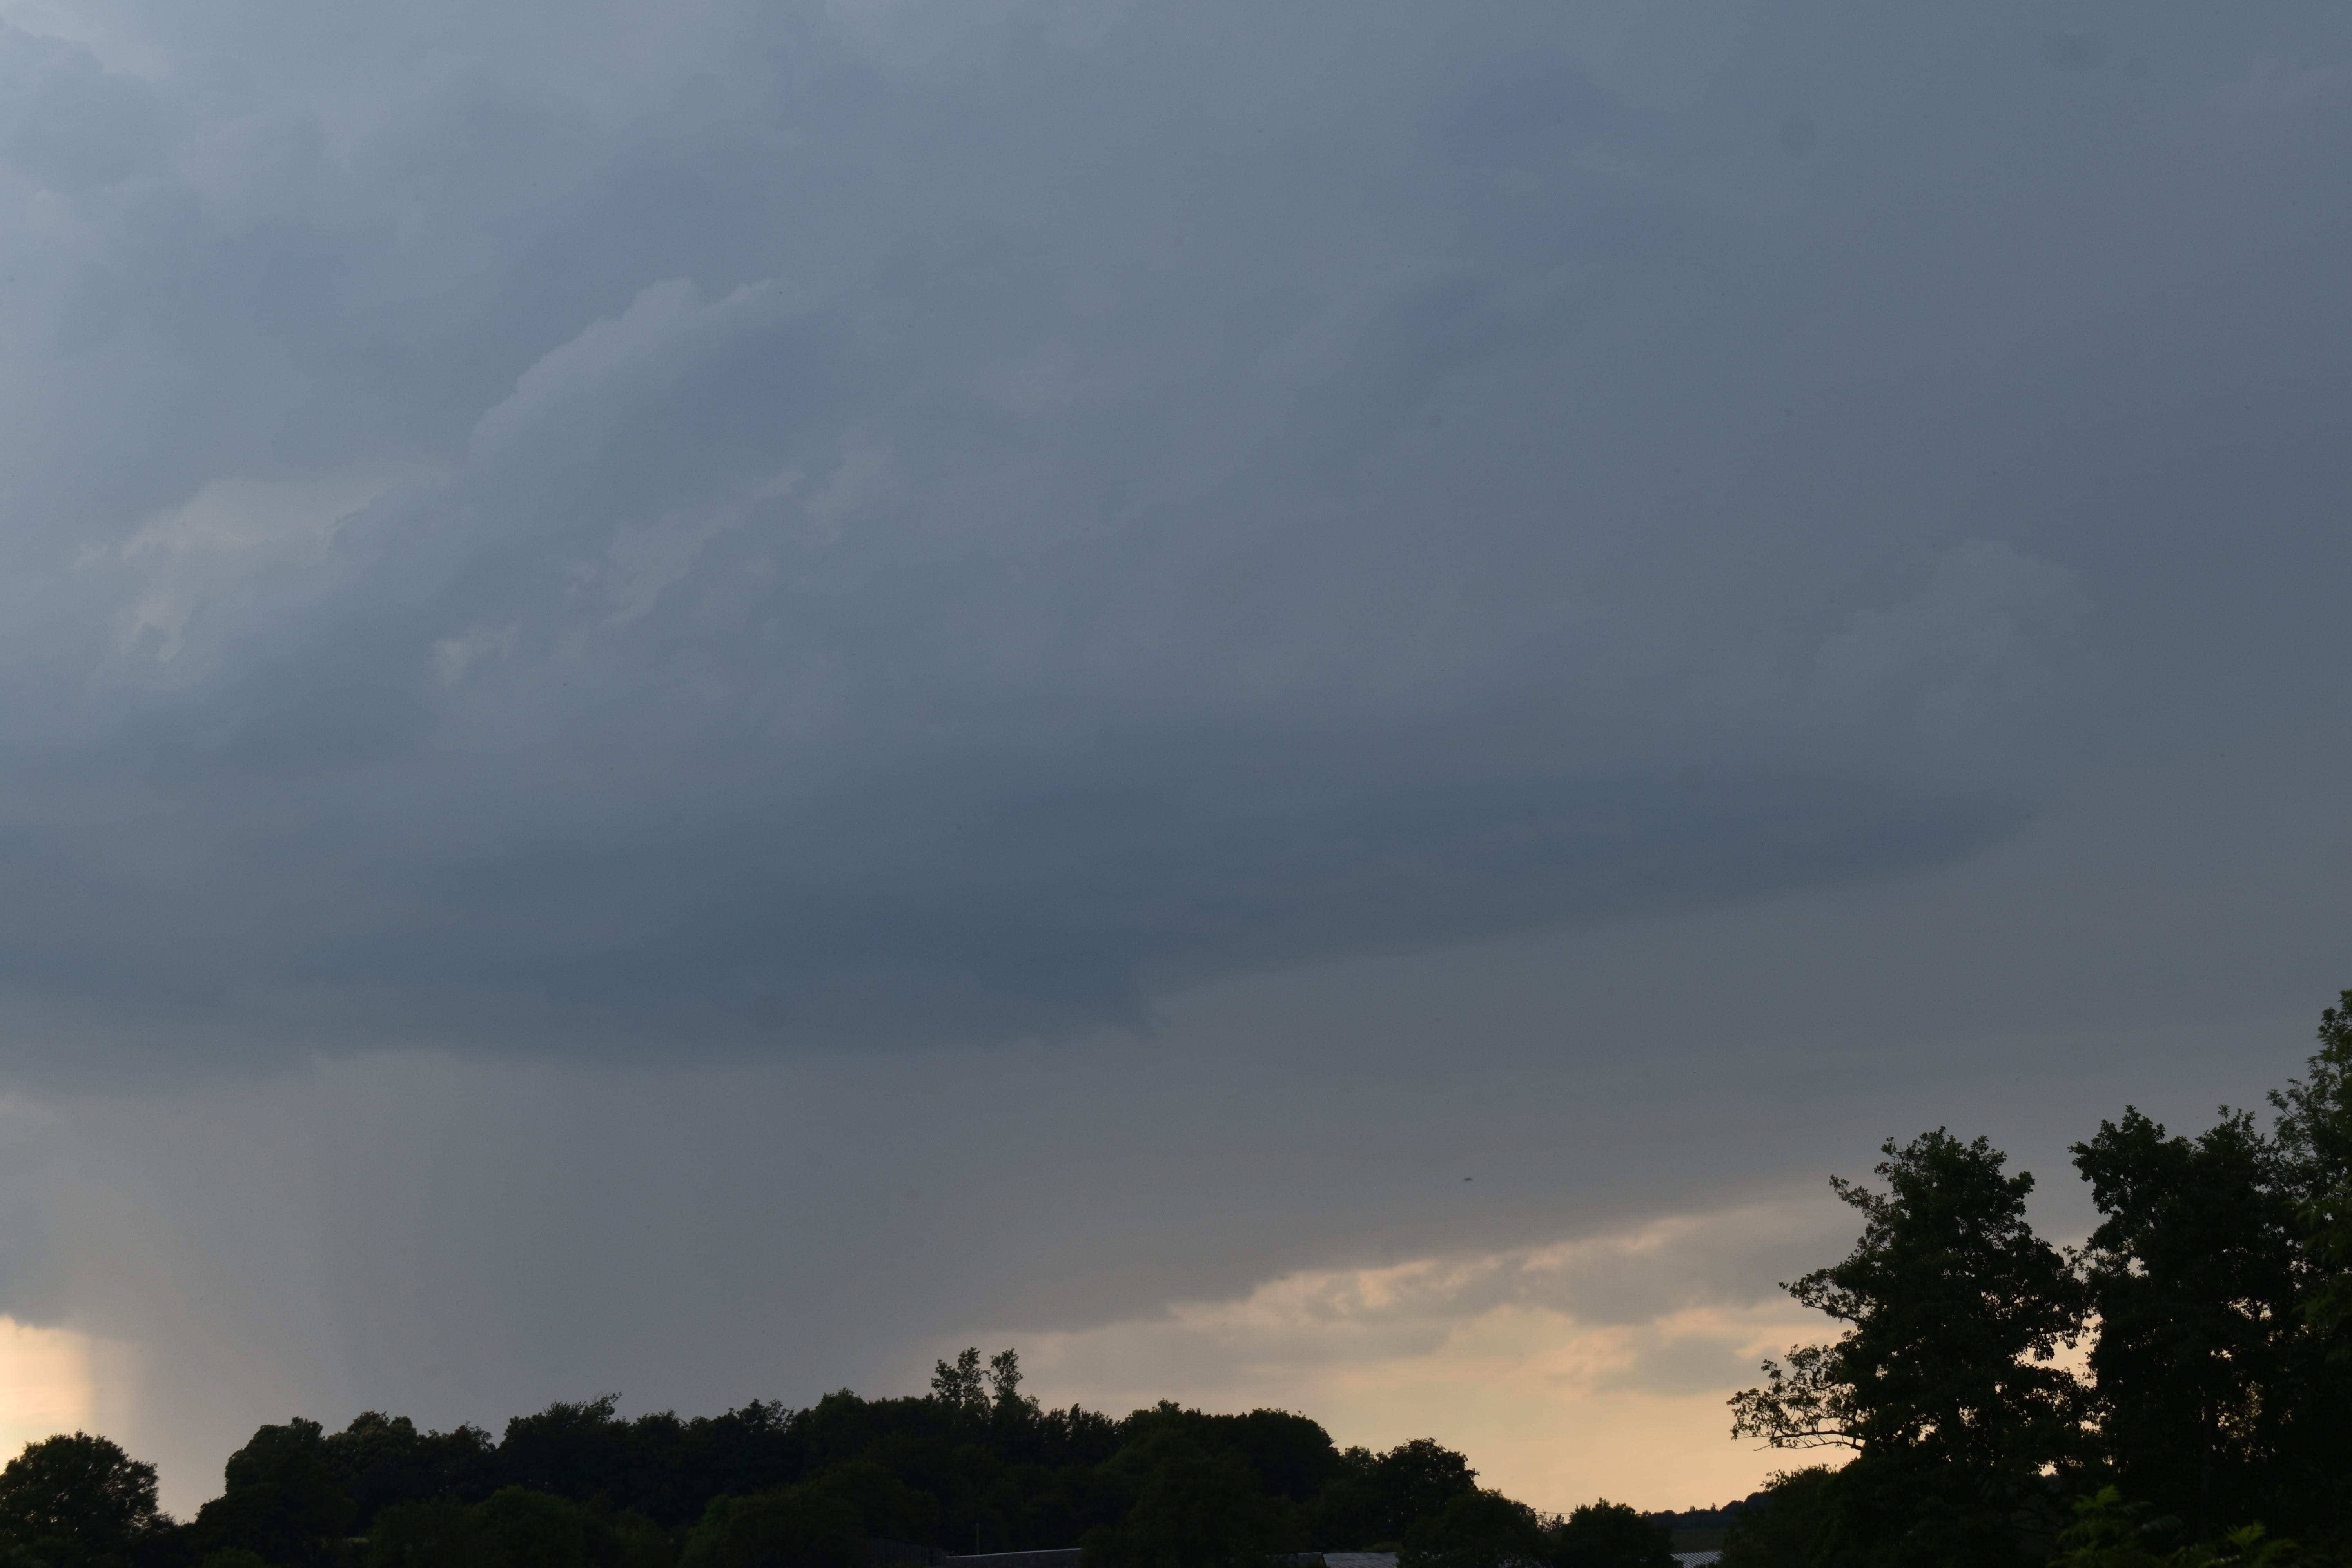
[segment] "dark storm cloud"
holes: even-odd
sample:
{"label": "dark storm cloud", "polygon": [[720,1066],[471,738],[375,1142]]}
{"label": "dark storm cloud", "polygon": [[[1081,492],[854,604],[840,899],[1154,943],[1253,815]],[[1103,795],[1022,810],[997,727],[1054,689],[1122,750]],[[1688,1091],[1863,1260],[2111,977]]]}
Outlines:
{"label": "dark storm cloud", "polygon": [[0,42],[6,599],[0,972],[16,1068],[64,1075],[383,1044],[666,1050],[1034,1033],[1143,1019],[1154,979],[1363,942],[1493,930],[1931,862],[1997,838],[2084,769],[2198,750],[2331,701],[2345,659],[2318,635],[2343,557],[2346,220],[2333,188],[2352,104],[2341,18],[2317,7],[2249,18],[1997,6],[1907,21],[1831,7],[1686,28],[1654,12],[1525,8],[869,5],[652,8],[118,6],[17,16]]}

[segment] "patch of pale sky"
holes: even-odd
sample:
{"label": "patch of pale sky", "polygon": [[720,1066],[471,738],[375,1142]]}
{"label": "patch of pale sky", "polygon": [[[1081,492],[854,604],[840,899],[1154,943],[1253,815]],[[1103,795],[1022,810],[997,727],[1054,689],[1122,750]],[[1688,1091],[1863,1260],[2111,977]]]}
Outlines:
{"label": "patch of pale sky", "polygon": [[12,1454],[25,1444],[61,1432],[89,1430],[120,1436],[132,1427],[136,1382],[134,1357],[130,1348],[67,1328],[30,1325],[0,1316],[0,1451]]}
{"label": "patch of pale sky", "polygon": [[1286,1408],[1314,1414],[1341,1441],[1377,1448],[1430,1435],[1473,1456],[1486,1483],[1558,1511],[1601,1496],[1647,1508],[1682,1508],[1743,1495],[1790,1459],[1729,1437],[1726,1397],[1769,1355],[1831,1326],[1760,1283],[1753,1263],[1759,1251],[1801,1257],[1804,1241],[1819,1247],[1840,1222],[1833,1204],[1780,1204],[1655,1221],[1633,1231],[1465,1258],[1432,1258],[1373,1268],[1301,1271],[1267,1282],[1236,1300],[1178,1303],[1162,1314],[1073,1332],[995,1335],[1020,1343],[1040,1396],[1118,1411],[1168,1396],[1217,1409]]}
{"label": "patch of pale sky", "polygon": [[315,564],[330,547],[336,525],[397,482],[395,476],[362,470],[283,480],[221,480],[208,485],[187,503],[158,515],[110,550],[84,552],[80,562],[86,570],[121,569],[133,579],[135,598],[118,618],[117,650],[168,662],[180,652],[190,619],[205,603],[228,592],[249,574],[272,568]]}

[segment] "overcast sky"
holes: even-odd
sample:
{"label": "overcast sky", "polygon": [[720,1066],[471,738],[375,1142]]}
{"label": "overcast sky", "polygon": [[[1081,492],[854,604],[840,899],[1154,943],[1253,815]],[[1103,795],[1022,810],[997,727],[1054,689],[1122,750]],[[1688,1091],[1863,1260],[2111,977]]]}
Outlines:
{"label": "overcast sky", "polygon": [[1990,1132],[2040,1176],[2052,1235],[2085,1228],[2063,1149],[2131,1100],[2185,1125],[2283,1081],[2352,966],[2348,580],[2352,580],[2352,13],[2338,5],[1176,2],[0,0],[0,1427],[94,1422],[155,1460],[184,1511],[258,1421],[387,1408],[446,1426],[614,1389],[628,1411],[920,1389],[934,1355],[1016,1342],[1047,1398],[1302,1407],[1349,1442],[1437,1435],[1529,1501],[1719,1501],[1774,1466],[1727,1436],[1723,1394],[1808,1325],[1772,1288],[1851,1238],[1822,1179],[1926,1127]]}

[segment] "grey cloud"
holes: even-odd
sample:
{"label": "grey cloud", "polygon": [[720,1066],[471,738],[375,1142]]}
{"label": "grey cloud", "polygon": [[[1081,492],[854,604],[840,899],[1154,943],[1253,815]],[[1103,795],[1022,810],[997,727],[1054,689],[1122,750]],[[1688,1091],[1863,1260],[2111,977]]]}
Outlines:
{"label": "grey cloud", "polygon": [[1923,592],[1894,605],[1863,611],[1821,647],[1814,690],[1829,722],[1927,770],[1982,788],[1988,770],[2011,769],[2026,757],[2063,752],[2060,727],[2095,721],[2105,687],[2098,660],[2089,656],[2095,611],[2075,575],[2001,545],[1969,541],[1937,559]]}
{"label": "grey cloud", "polygon": [[2095,69],[2104,63],[2107,53],[2105,42],[2098,34],[2091,32],[2056,32],[2046,37],[2042,47],[2043,58],[2055,67],[2067,71],[2084,71]]}
{"label": "grey cloud", "polygon": [[89,48],[10,28],[0,32],[0,73],[13,113],[0,133],[0,159],[22,179],[45,188],[71,193],[117,184],[135,174],[159,172],[167,141],[159,107],[139,84],[105,71]]}
{"label": "grey cloud", "polygon": [[1633,1389],[1664,1396],[1704,1394],[1729,1387],[1752,1385],[1757,1378],[1757,1367],[1733,1336],[1696,1333],[1646,1336],[1625,1364],[1601,1373],[1592,1380],[1595,1387],[1604,1389]]}
{"label": "grey cloud", "polygon": [[[32,287],[14,309],[11,561],[12,934],[0,956],[20,1069],[162,1053],[186,1068],[383,1043],[614,1050],[996,1037],[1145,1022],[1147,978],[1376,939],[1461,933],[1843,876],[1980,847],[2084,769],[2221,724],[2213,684],[2260,689],[2271,715],[2335,666],[2286,632],[2340,547],[2303,521],[2338,462],[2273,398],[2341,403],[2316,352],[2255,373],[2225,328],[2337,342],[2325,226],[2272,234],[2229,265],[2284,285],[2183,318],[2213,287],[2190,231],[2229,211],[2232,186],[2297,155],[2215,120],[2290,39],[2318,59],[2343,41],[2318,13],[2235,36],[2215,22],[2105,26],[2123,47],[2201,62],[2113,100],[2056,96],[2026,7],[1846,41],[1865,69],[1841,87],[1808,61],[1834,9],[1685,51],[1626,12],[1572,25],[1538,8],[1285,14],[1015,6],[988,19],[874,6],[594,12],[556,44],[530,7],[277,25],[262,8],[180,16],[131,5],[93,11],[82,43],[11,32],[19,190],[5,244]],[[1979,191],[1934,173],[1965,152],[2032,214],[2097,197],[2105,223],[2058,216],[2038,251],[1979,224]],[[224,505],[258,516],[376,486],[348,514],[165,550]],[[1769,128],[1869,126],[1780,161]],[[2260,605],[2266,631],[2226,645],[2197,631]]]}
{"label": "grey cloud", "polygon": [[[1543,1300],[1625,1328],[1689,1301],[1742,1308],[1843,1235],[1821,1175],[1864,1173],[1881,1135],[1986,1129],[2041,1173],[2050,1233],[2082,1233],[2063,1147],[2128,1098],[2184,1124],[2289,1072],[2343,964],[2347,349],[2352,22],[2341,9],[1803,4],[1694,21],[1643,5],[1301,4],[281,5],[276,0],[17,0],[0,53],[0,1065],[45,1098],[0,1106],[0,1309],[140,1346],[136,1439],[184,1507],[255,1422],[384,1405],[446,1425],[619,1385],[635,1408],[915,1386],[938,1349],[1136,1321],[1298,1272],[1499,1254],[1688,1214],[1811,1203],[1790,1231],[1725,1237],[1672,1270],[1580,1276]],[[1721,1343],[1654,1342],[1622,1375],[1673,1389],[1729,1376]],[[1392,1331],[1424,1343],[1467,1295]]]}
{"label": "grey cloud", "polygon": [[[161,1460],[177,1507],[209,1493],[222,1456],[262,1420],[391,1407],[446,1426],[617,1386],[634,1409],[712,1410],[754,1393],[805,1402],[831,1388],[916,1389],[938,1352],[1156,1317],[1171,1301],[1229,1301],[1294,1271],[1370,1268],[1617,1235],[1664,1215],[1750,1208],[1771,1219],[1705,1226],[1664,1267],[1564,1274],[1542,1300],[1620,1324],[1685,1305],[1769,1302],[1775,1281],[1839,1255],[1853,1228],[1822,1178],[1867,1175],[1878,1139],[1942,1124],[1988,1134],[2041,1177],[2037,1218],[2053,1239],[2083,1236],[2090,1215],[2063,1150],[2128,1100],[2180,1127],[2284,1080],[2308,1049],[2312,1011],[2342,980],[2341,889],[2352,865],[2340,741],[2305,736],[2297,744],[2081,781],[2019,831],[1972,855],[1739,900],[1686,901],[1481,941],[1401,945],[1244,970],[1154,994],[1158,1037],[992,1049],[798,1054],[737,1063],[588,1065],[373,1053],[255,1083],[173,1087],[148,1071],[0,1119],[5,1307],[141,1346],[133,1450]],[[1180,1338],[1169,1360],[1099,1369],[1139,1397],[1251,1385],[1213,1337]],[[1622,1377],[1653,1389],[1750,1373],[1716,1339],[1649,1338]],[[1424,1346],[1488,1288],[1370,1338],[1370,1348]],[[1276,1347],[1291,1356],[1348,1352],[1319,1341]]]}

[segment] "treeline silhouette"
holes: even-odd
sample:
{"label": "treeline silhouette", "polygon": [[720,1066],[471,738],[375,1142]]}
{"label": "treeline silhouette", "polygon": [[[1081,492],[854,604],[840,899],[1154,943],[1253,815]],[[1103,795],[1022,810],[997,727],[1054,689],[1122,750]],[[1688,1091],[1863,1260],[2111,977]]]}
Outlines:
{"label": "treeline silhouette", "polygon": [[1735,1431],[1781,1449],[1845,1448],[1848,1463],[1782,1472],[1765,1491],[1718,1512],[1645,1517],[1604,1500],[1554,1518],[1478,1485],[1465,1457],[1424,1439],[1380,1453],[1338,1447],[1314,1420],[1279,1410],[1213,1415],[1165,1402],[1120,1419],[1024,1396],[1015,1353],[940,1363],[927,1395],[872,1401],[841,1391],[801,1410],[757,1401],[713,1417],[618,1416],[609,1396],[513,1419],[499,1439],[472,1426],[436,1433],[373,1412],[331,1435],[306,1419],[263,1426],[226,1464],[224,1493],[182,1524],[157,1511],[154,1471],[105,1439],[77,1433],[33,1444],[0,1472],[0,1568],[846,1568],[1083,1544],[1083,1568],[1277,1568],[1314,1551],[1400,1548],[1400,1568],[1670,1568],[1668,1524],[1724,1524],[1724,1568],[2266,1568],[2352,1563],[2352,990],[2324,1013],[2307,1073],[2273,1094],[2271,1125],[2227,1107],[2205,1131],[2177,1136],[2129,1106],[2071,1151],[2102,1220],[2081,1248],[2061,1250],[2033,1232],[2025,1207],[2034,1183],[1982,1138],[1965,1143],[1944,1129],[1883,1148],[1879,1187],[1832,1178],[1864,1226],[1851,1254],[1786,1288],[1845,1329],[1834,1342],[1795,1347],[1732,1400]]}
{"label": "treeline silhouette", "polygon": [[1850,1256],[1785,1287],[1799,1300],[1846,1326],[1840,1338],[1764,1363],[1765,1383],[1733,1396],[1734,1430],[1781,1448],[1844,1447],[1849,1463],[1786,1472],[1736,1518],[1726,1536],[1724,1568],[1997,1568],[2052,1561],[2067,1568],[2142,1568],[2352,1561],[2352,990],[2324,1013],[2306,1075],[2271,1095],[2272,1125],[2228,1107],[2199,1135],[2175,1135],[2131,1107],[2070,1151],[2102,1219],[2083,1247],[2063,1252],[2034,1234],[2024,1207],[2033,1183],[1981,1138],[1965,1144],[1944,1130],[1883,1149],[1880,1188],[1832,1179],[1865,1223]]}
{"label": "treeline silhouette", "polygon": [[226,1462],[224,1493],[182,1524],[157,1511],[154,1471],[104,1438],[76,1433],[31,1445],[0,1474],[0,1568],[808,1568],[935,1563],[943,1554],[1083,1547],[1086,1568],[1182,1568],[1273,1563],[1318,1550],[1396,1549],[1426,1568],[1526,1558],[1569,1568],[1672,1568],[1665,1526],[1604,1501],[1554,1519],[1478,1486],[1465,1456],[1423,1438],[1381,1453],[1338,1447],[1316,1421],[1277,1410],[1214,1415],[1164,1402],[1118,1420],[1077,1406],[1049,1410],[1021,1392],[1018,1356],[1008,1349],[987,1364],[971,1349],[938,1367],[928,1395],[868,1400],[844,1390],[800,1410],[758,1400],[714,1417],[617,1416],[613,1397],[561,1405],[509,1421],[499,1439],[475,1426],[422,1432],[409,1420],[369,1412],[334,1434],[304,1418],[262,1427]]}

